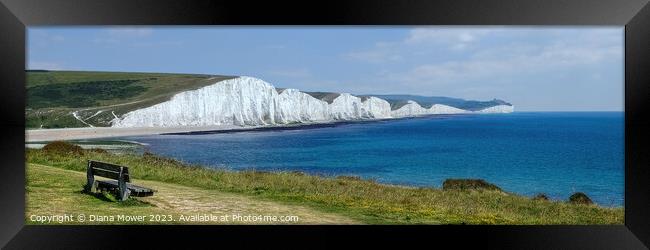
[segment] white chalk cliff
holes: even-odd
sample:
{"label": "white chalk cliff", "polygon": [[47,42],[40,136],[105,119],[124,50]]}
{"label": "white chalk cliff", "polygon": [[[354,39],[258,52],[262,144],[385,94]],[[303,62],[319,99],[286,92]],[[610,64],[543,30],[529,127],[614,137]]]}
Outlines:
{"label": "white chalk cliff", "polygon": [[476,112],[483,113],[510,113],[514,112],[514,106],[504,105],[499,105],[491,107],[481,110],[480,110]]}
{"label": "white chalk cliff", "polygon": [[[113,127],[166,127],[189,126],[233,125],[244,126],[277,125],[294,123],[323,122],[342,120],[381,119],[436,114],[450,114],[469,113],[473,112],[435,103],[431,108],[424,108],[414,101],[410,101],[405,105],[395,110],[391,110],[391,105],[385,100],[375,97],[359,97],[346,93],[342,93],[328,103],[296,89],[285,89],[278,91],[270,84],[255,77],[241,77],[217,82],[211,85],[195,90],[182,92],[175,95],[169,100],[149,107],[131,111],[111,121]],[[502,113],[513,112],[513,106],[505,105],[499,105],[475,112],[482,113]]]}

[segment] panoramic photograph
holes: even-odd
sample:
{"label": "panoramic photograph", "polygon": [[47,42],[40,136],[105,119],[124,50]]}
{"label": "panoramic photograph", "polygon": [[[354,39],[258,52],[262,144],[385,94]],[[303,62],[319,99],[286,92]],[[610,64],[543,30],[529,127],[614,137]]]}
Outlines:
{"label": "panoramic photograph", "polygon": [[311,224],[548,225],[624,225],[624,27],[610,26],[561,27],[557,26],[175,26],[30,26],[27,30],[25,127],[26,225],[218,224],[235,225]]}

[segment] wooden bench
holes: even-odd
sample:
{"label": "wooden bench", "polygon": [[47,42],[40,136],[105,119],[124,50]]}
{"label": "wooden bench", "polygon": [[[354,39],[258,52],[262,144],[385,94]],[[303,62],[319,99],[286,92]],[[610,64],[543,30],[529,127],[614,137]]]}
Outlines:
{"label": "wooden bench", "polygon": [[[85,186],[85,191],[89,192],[98,191],[104,191],[116,193],[120,201],[125,201],[129,196],[144,197],[153,195],[156,190],[134,185],[130,183],[130,176],[128,171],[128,167],[102,162],[89,160],[87,170],[87,183]],[[95,180],[94,176],[102,176],[111,180]]]}

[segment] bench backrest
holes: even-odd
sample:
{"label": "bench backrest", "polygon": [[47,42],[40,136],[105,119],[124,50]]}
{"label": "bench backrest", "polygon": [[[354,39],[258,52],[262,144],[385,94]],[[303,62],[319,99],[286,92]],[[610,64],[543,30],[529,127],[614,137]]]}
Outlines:
{"label": "bench backrest", "polygon": [[123,174],[125,182],[130,182],[130,179],[128,171],[128,167],[102,162],[96,161],[89,161],[89,169],[91,174],[94,175],[108,178],[118,180],[120,176],[120,171]]}

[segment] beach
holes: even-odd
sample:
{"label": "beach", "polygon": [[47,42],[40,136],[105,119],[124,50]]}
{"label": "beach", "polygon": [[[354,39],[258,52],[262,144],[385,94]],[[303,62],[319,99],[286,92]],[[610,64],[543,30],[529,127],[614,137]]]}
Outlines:
{"label": "beach", "polygon": [[[25,130],[26,142],[44,142],[60,140],[69,140],[92,139],[133,136],[157,135],[162,134],[209,134],[239,132],[250,131],[264,131],[287,130],[329,127],[345,124],[374,122],[386,120],[403,119],[409,118],[388,118],[386,119],[370,119],[346,121],[329,121],[273,125],[244,126],[230,125],[192,126],[164,127],[135,127],[131,128],[111,127],[94,127],[72,128],[44,129],[31,129]],[[450,115],[438,115],[437,116],[444,117]]]}
{"label": "beach", "polygon": [[152,135],[168,133],[185,133],[199,131],[216,131],[238,129],[242,128],[238,126],[228,125],[217,125],[213,126],[178,127],[151,127],[129,128],[99,127],[72,128],[50,129],[41,129],[25,130],[26,142],[42,142],[60,140],[96,139],[101,138],[105,138],[129,136],[133,136]]}

